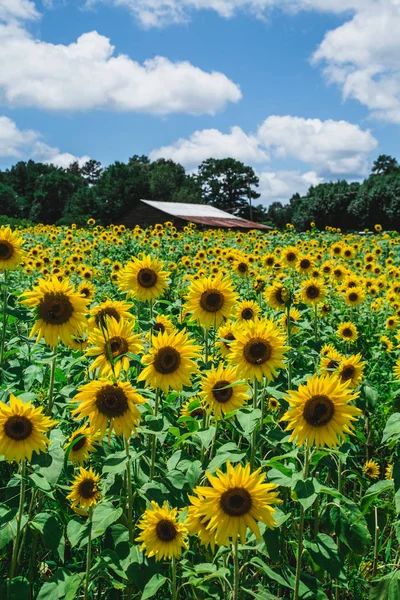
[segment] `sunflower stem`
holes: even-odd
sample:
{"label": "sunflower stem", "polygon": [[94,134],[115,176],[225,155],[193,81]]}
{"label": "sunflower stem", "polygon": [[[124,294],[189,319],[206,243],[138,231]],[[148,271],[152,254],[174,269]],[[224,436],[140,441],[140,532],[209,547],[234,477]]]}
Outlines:
{"label": "sunflower stem", "polygon": [[[303,539],[304,525],[305,511],[303,506],[301,506],[300,511],[300,518],[298,534],[298,547],[296,563],[296,568],[295,583],[293,600],[298,600],[299,598],[300,577],[301,569],[301,562],[303,550]],[[305,450],[305,457],[302,480],[306,480],[308,475],[309,461],[309,450],[307,447]]]}
{"label": "sunflower stem", "polygon": [[176,557],[172,555],[171,571],[172,569],[172,600],[177,600],[178,596],[177,595],[177,574]]}
{"label": "sunflower stem", "polygon": [[372,573],[372,577],[375,577],[377,572],[378,555],[379,537],[378,511],[379,510],[376,506],[374,510],[375,524],[374,546],[373,564]]}
{"label": "sunflower stem", "polygon": [[20,538],[22,521],[24,502],[25,498],[26,480],[26,461],[23,459],[21,467],[21,481],[19,503],[19,507],[17,516],[16,531],[13,548],[12,555],[10,571],[10,581],[12,580],[15,574],[17,565],[17,560]]}
{"label": "sunflower stem", "polygon": [[204,332],[204,342],[205,360],[205,364],[207,367],[208,361],[208,355],[209,351],[208,344],[208,331],[206,327],[205,326],[203,330]]}
{"label": "sunflower stem", "polygon": [[[257,427],[255,426],[252,433],[251,444],[251,456],[250,461],[251,469],[253,468],[254,464],[256,447],[257,431]],[[258,380],[256,379],[254,380],[253,389],[253,409],[257,409],[258,393]]]}
{"label": "sunflower stem", "polygon": [[129,539],[130,543],[133,543],[133,512],[132,489],[131,466],[129,440],[130,439],[124,439],[125,445],[126,455],[128,459],[126,468],[127,480],[127,507],[128,521]]}
{"label": "sunflower stem", "polygon": [[8,272],[7,269],[4,273],[3,292],[3,297],[2,312],[3,310],[2,319],[2,333],[0,351],[0,366],[3,364],[6,334],[7,320],[7,311],[6,313],[7,305],[7,276]]}
{"label": "sunflower stem", "polygon": [[[154,477],[155,466],[156,448],[156,435],[152,434],[151,458],[150,473],[150,481],[152,481]],[[158,409],[159,405],[160,389],[156,387],[155,403],[153,415],[155,417],[159,416],[158,415]]]}
{"label": "sunflower stem", "polygon": [[239,568],[238,543],[238,537],[237,535],[233,544],[234,571],[233,600],[239,600],[239,577],[240,573]]}
{"label": "sunflower stem", "polygon": [[56,366],[57,356],[58,344],[57,344],[54,349],[54,353],[51,365],[50,379],[49,392],[48,415],[51,416],[52,414],[54,402],[54,388],[55,380]]}
{"label": "sunflower stem", "polygon": [[[290,352],[291,346],[291,330],[290,307],[290,303],[289,303],[286,308],[286,315],[287,335],[289,350],[289,354]],[[287,364],[288,386],[288,390],[292,390],[292,363],[290,354],[289,355]]]}
{"label": "sunflower stem", "polygon": [[89,596],[89,584],[91,563],[92,553],[92,522],[93,508],[92,505],[89,509],[88,524],[89,522],[88,540],[87,551],[86,564],[86,568],[84,590],[84,600],[88,600]]}

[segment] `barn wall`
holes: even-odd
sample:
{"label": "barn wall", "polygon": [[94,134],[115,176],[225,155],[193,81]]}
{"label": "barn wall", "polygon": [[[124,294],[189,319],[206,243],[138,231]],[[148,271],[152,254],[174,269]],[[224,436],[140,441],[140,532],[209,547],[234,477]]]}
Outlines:
{"label": "barn wall", "polygon": [[136,207],[125,216],[119,219],[119,224],[122,224],[129,228],[133,229],[137,225],[144,228],[151,225],[153,226],[159,223],[162,224],[167,221],[173,221],[173,218],[161,211],[144,203],[139,202]]}

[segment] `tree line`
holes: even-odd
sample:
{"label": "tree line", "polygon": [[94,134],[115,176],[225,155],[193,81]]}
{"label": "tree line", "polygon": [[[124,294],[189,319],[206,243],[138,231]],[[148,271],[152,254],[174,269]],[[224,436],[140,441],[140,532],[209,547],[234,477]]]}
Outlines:
{"label": "tree line", "polygon": [[10,219],[24,219],[34,223],[82,225],[92,216],[101,224],[116,223],[134,208],[140,198],[169,202],[206,203],[238,216],[284,228],[287,223],[293,223],[298,230],[306,230],[313,221],[320,229],[326,226],[339,227],[344,231],[371,228],[378,222],[386,229],[398,229],[400,225],[400,166],[395,158],[381,154],[374,163],[371,175],[361,183],[342,180],[311,186],[305,195],[294,194],[286,205],[276,201],[267,208],[254,202],[261,198],[258,192],[259,180],[252,167],[232,158],[204,160],[195,175],[187,173],[182,165],[166,159],[151,160],[146,156],[135,155],[126,163],[118,161],[104,168],[97,160],[90,160],[81,166],[76,162],[65,168],[33,161],[20,161],[9,169],[0,171],[0,213]]}

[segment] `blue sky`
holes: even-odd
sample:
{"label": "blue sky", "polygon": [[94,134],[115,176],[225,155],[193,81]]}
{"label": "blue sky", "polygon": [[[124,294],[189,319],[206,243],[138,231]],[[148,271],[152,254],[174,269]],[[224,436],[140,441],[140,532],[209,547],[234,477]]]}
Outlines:
{"label": "blue sky", "polygon": [[254,167],[260,178],[261,201],[266,205],[275,200],[287,201],[296,190],[303,194],[309,185],[328,180],[364,178],[379,152],[398,156],[398,140],[400,117],[400,41],[394,32],[400,28],[400,6],[398,0],[205,0],[90,0],[58,1],[0,0],[0,39],[4,59],[0,71],[0,169],[29,158],[66,165],[76,157],[82,162],[91,156],[106,165],[116,160],[125,161],[134,154],[148,154],[154,159],[162,155],[182,163],[190,172],[207,157],[233,156]]}

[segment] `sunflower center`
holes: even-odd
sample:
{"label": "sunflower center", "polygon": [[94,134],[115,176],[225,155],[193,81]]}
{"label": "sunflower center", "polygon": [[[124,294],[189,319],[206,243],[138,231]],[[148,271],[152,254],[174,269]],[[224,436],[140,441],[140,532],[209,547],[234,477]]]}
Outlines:
{"label": "sunflower center", "polygon": [[288,262],[292,262],[296,260],[296,254],[292,252],[289,252],[286,257],[286,258]]}
{"label": "sunflower center", "polygon": [[13,255],[14,249],[13,251],[13,246],[8,242],[6,240],[2,240],[0,243],[0,259],[5,260],[9,259]]}
{"label": "sunflower center", "polygon": [[212,389],[212,393],[215,400],[219,403],[225,404],[230,400],[233,394],[232,387],[227,387],[232,382],[225,380],[221,380],[216,382]]}
{"label": "sunflower center", "polygon": [[79,494],[82,498],[87,499],[94,497],[97,491],[97,487],[96,482],[91,479],[85,479],[79,484],[78,491]]}
{"label": "sunflower center", "polygon": [[[82,449],[85,445],[87,440],[86,436],[80,433],[75,436],[72,440],[73,446],[72,444],[71,451],[73,452],[77,452]],[[76,442],[74,441],[77,440]]]}
{"label": "sunflower center", "polygon": [[156,528],[156,534],[159,540],[163,542],[172,542],[176,538],[177,534],[177,530],[175,524],[171,521],[167,519],[162,519],[157,523]]}
{"label": "sunflower center", "polygon": [[[229,332],[224,336],[225,340],[227,340],[234,341],[235,339],[233,333]],[[225,346],[229,351],[230,349],[230,344],[226,342],[223,342]]]}
{"label": "sunflower center", "polygon": [[307,423],[315,427],[319,427],[325,425],[331,421],[335,411],[335,406],[331,399],[325,395],[315,395],[306,401],[303,412],[303,416]]}
{"label": "sunflower center", "polygon": [[57,293],[51,292],[45,294],[38,307],[39,317],[49,324],[56,325],[61,325],[69,321],[74,312],[74,308],[69,299],[64,293],[60,292]]}
{"label": "sunflower center", "polygon": [[16,441],[21,441],[27,439],[31,434],[33,430],[33,426],[31,421],[25,416],[14,415],[8,418],[4,426],[4,429],[6,436]]}
{"label": "sunflower center", "polygon": [[274,262],[274,258],[270,257],[266,259],[266,265],[269,266],[273,266]]}
{"label": "sunflower center", "polygon": [[245,320],[251,320],[254,316],[254,311],[250,308],[245,308],[241,313],[242,318]]}
{"label": "sunflower center", "polygon": [[115,336],[111,338],[110,339],[107,343],[113,357],[116,357],[126,353],[129,350],[127,340],[119,336]]}
{"label": "sunflower center", "polygon": [[109,317],[114,318],[118,323],[120,320],[120,315],[116,309],[112,307],[108,307],[103,309],[102,309],[97,313],[95,317],[95,321],[98,326],[101,324],[104,326],[105,322],[105,317]]}
{"label": "sunflower center", "polygon": [[239,517],[250,512],[252,505],[252,499],[250,493],[246,489],[239,487],[236,487],[229,489],[222,494],[220,500],[220,506],[223,511],[230,516]]}
{"label": "sunflower center", "polygon": [[327,369],[335,369],[339,366],[339,362],[337,360],[333,359],[332,359],[328,362],[327,367]]}
{"label": "sunflower center", "polygon": [[150,288],[155,286],[157,282],[158,278],[157,273],[153,269],[147,268],[143,268],[139,270],[137,276],[137,280],[140,285],[145,288]]}
{"label": "sunflower center", "polygon": [[354,292],[350,293],[348,297],[351,302],[356,302],[358,299],[358,294]]}
{"label": "sunflower center", "polygon": [[96,396],[96,406],[99,412],[109,418],[116,418],[125,414],[128,409],[128,403],[127,398],[123,390],[117,386],[110,385],[106,385],[99,390]]}
{"label": "sunflower center", "polygon": [[91,290],[89,288],[85,287],[83,288],[81,288],[80,293],[87,298],[89,298],[91,294]]}
{"label": "sunflower center", "polygon": [[263,339],[259,338],[252,338],[245,346],[243,352],[245,359],[250,363],[256,365],[260,365],[268,361],[271,356],[272,352],[272,348],[269,342]]}
{"label": "sunflower center", "polygon": [[354,375],[355,369],[354,367],[349,365],[343,369],[341,373],[341,377],[342,381],[347,381],[351,379],[352,379],[353,375]]}
{"label": "sunflower center", "polygon": [[237,267],[240,273],[246,273],[248,269],[248,265],[246,263],[242,262],[240,262]]}
{"label": "sunflower center", "polygon": [[204,291],[201,295],[200,300],[200,304],[201,308],[207,312],[212,312],[210,313],[216,312],[221,309],[224,303],[224,296],[219,290],[215,289],[209,289],[211,290]]}
{"label": "sunflower center", "polygon": [[192,411],[191,410],[190,416],[193,418],[198,417],[202,417],[204,414],[204,410],[200,407],[198,408],[197,408]]}
{"label": "sunflower center", "polygon": [[282,288],[280,288],[276,290],[275,294],[275,298],[278,303],[282,305],[285,304],[285,300],[283,296],[284,289]]}
{"label": "sunflower center", "polygon": [[170,374],[174,372],[179,368],[181,361],[181,356],[179,352],[174,348],[170,346],[167,346],[160,349],[157,353],[154,360],[154,367],[159,373],[164,374]]}
{"label": "sunflower center", "polygon": [[155,323],[155,324],[153,328],[153,331],[158,332],[164,333],[165,331],[165,327],[163,323],[159,322]]}
{"label": "sunflower center", "polygon": [[300,262],[300,266],[302,269],[306,269],[310,267],[311,265],[311,264],[310,260],[306,259],[302,259]]}
{"label": "sunflower center", "polygon": [[314,285],[309,285],[306,290],[306,296],[310,299],[316,299],[319,295],[320,292],[318,287]]}
{"label": "sunflower center", "polygon": [[349,328],[344,328],[342,332],[343,336],[351,338],[353,335],[353,333],[351,329]]}

